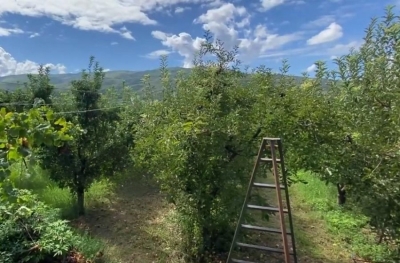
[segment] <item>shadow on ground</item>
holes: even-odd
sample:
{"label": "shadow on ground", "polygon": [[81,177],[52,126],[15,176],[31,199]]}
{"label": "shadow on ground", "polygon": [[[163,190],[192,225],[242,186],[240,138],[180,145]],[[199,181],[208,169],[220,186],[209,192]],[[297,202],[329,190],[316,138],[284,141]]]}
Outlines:
{"label": "shadow on ground", "polygon": [[161,247],[161,241],[149,233],[147,229],[163,214],[168,210],[168,208],[157,187],[143,181],[135,181],[131,180],[118,185],[117,190],[114,196],[110,198],[110,202],[105,202],[88,208],[87,215],[76,220],[72,223],[79,228],[86,230],[93,236],[103,241],[107,244],[107,248],[105,252],[106,257],[112,258],[114,262],[120,262],[125,263],[134,262],[143,263],[160,262],[158,258],[162,252]]}
{"label": "shadow on ground", "polygon": [[[149,182],[134,180],[126,181],[119,183],[115,195],[110,198],[110,202],[103,202],[88,209],[87,216],[75,220],[73,224],[81,229],[85,229],[93,236],[102,240],[108,245],[104,255],[113,261],[106,260],[107,263],[114,263],[118,262],[125,263],[136,262],[140,263],[179,262],[168,255],[166,245],[152,229],[168,228],[162,220],[170,209],[157,187]],[[302,204],[300,200],[292,200],[291,199],[293,217],[295,228],[296,245],[298,254],[298,263],[341,263],[352,262],[348,253],[332,240],[332,235],[328,233],[322,220],[311,215],[310,208]],[[279,237],[255,235],[251,235],[248,241],[254,244],[265,245],[276,247],[280,247],[281,241]],[[267,254],[256,258],[278,263],[282,261],[272,254]],[[270,226],[278,223],[277,219],[271,218],[271,222],[256,222],[265,226]],[[270,195],[268,200],[273,200],[274,196]]]}

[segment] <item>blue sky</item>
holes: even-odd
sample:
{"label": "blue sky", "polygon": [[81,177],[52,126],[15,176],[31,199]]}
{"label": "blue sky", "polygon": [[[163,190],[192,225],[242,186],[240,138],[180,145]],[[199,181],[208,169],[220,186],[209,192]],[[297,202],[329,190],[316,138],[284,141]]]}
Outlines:
{"label": "blue sky", "polygon": [[87,67],[89,56],[93,54],[103,67],[109,70],[142,70],[158,68],[160,54],[169,54],[169,66],[178,66],[191,67],[193,55],[201,42],[205,29],[210,30],[214,36],[224,41],[227,48],[239,45],[240,58],[244,64],[253,67],[263,64],[274,69],[279,68],[281,59],[287,58],[291,65],[291,73],[296,74],[312,69],[313,62],[317,60],[332,61],[333,57],[345,54],[352,47],[359,47],[371,17],[383,15],[385,6],[395,4],[397,0],[236,0],[230,1],[216,0],[75,0],[12,0],[3,2],[0,6],[0,76],[31,73],[36,71],[38,64],[46,64],[52,67],[54,73],[71,73]]}

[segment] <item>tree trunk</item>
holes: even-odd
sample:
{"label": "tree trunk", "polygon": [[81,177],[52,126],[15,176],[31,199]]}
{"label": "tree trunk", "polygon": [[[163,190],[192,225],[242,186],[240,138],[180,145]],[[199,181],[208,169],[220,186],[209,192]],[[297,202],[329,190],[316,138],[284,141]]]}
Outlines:
{"label": "tree trunk", "polygon": [[208,226],[204,225],[204,223],[203,221],[201,228],[202,243],[201,246],[198,251],[198,255],[196,255],[197,258],[197,262],[202,263],[206,263],[208,258],[207,256],[210,251],[210,238],[208,234],[209,232]]}
{"label": "tree trunk", "polygon": [[337,186],[338,196],[337,194],[338,199],[336,200],[338,200],[338,204],[340,205],[344,205],[346,201],[346,194],[345,185],[343,184],[339,184],[338,182]]}
{"label": "tree trunk", "polygon": [[84,189],[85,188],[81,187],[77,189],[77,204],[78,216],[81,216],[85,214],[84,197]]}

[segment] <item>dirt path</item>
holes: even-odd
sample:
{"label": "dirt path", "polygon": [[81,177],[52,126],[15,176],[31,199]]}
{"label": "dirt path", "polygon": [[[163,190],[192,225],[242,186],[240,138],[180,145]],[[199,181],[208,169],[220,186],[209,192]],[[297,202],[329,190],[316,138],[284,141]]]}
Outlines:
{"label": "dirt path", "polygon": [[145,263],[160,262],[159,257],[163,252],[161,249],[161,242],[155,235],[151,234],[151,227],[156,227],[160,223],[160,219],[169,210],[157,188],[147,183],[146,182],[126,182],[118,187],[114,197],[110,198],[110,202],[102,202],[102,204],[88,209],[87,215],[74,221],[74,225],[82,229],[88,230],[91,235],[102,240],[108,245],[104,255],[108,258],[107,263],[111,258],[113,263],[121,262],[122,263]]}
{"label": "dirt path", "polygon": [[[164,223],[165,216],[171,209],[164,200],[157,187],[145,182],[126,182],[118,184],[116,195],[110,198],[111,202],[104,202],[89,209],[86,216],[75,221],[74,225],[88,230],[91,235],[102,240],[107,244],[107,248],[104,252],[107,263],[179,263],[172,250],[173,245],[164,241],[169,238],[179,243],[179,239],[168,231],[169,226]],[[326,233],[324,224],[317,218],[310,216],[308,210],[301,204],[292,199],[297,249],[299,256],[299,263],[330,263],[349,262],[349,258],[344,255],[339,247],[335,247],[330,235]],[[252,242],[279,248],[279,236],[270,236],[251,235]],[[264,260],[268,258],[271,262],[282,262],[272,255],[259,255],[256,260]],[[265,223],[270,226],[277,223],[277,219],[271,216],[271,221]],[[170,235],[167,239],[164,235]]]}

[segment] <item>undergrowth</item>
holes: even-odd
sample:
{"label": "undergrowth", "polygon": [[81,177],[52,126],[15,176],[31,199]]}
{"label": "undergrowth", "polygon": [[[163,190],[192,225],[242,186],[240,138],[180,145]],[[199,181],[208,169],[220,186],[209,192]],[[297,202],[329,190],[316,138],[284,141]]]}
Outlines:
{"label": "undergrowth", "polygon": [[357,212],[350,199],[346,205],[342,207],[337,205],[336,201],[337,195],[336,188],[331,185],[327,185],[316,177],[309,173],[305,172],[298,173],[299,178],[307,182],[307,184],[303,184],[299,183],[291,187],[291,198],[296,200],[296,204],[302,204],[299,208],[305,210],[309,210],[310,216],[315,216],[324,221],[327,229],[334,239],[334,246],[339,246],[344,250],[351,251],[354,259],[361,258],[373,262],[389,262],[390,251],[387,245],[382,243],[378,245],[376,235],[371,230],[368,224],[368,218]]}
{"label": "undergrowth", "polygon": [[[77,218],[77,211],[73,196],[68,188],[60,188],[55,182],[51,180],[46,171],[37,166],[27,169],[23,166],[18,165],[13,167],[10,178],[16,187],[19,189],[29,190],[46,209],[54,211],[54,217],[62,220],[66,219],[71,220]],[[88,259],[93,259],[100,253],[105,250],[105,246],[104,242],[95,238],[91,237],[88,233],[70,228],[73,232],[75,248],[78,251]],[[87,192],[86,197],[85,204],[89,209],[102,202],[110,202],[113,192],[113,183],[105,179],[94,182]],[[68,227],[68,221],[63,221],[63,227]],[[112,262],[108,260],[105,262]],[[56,235],[62,235],[60,233]]]}
{"label": "undergrowth", "polygon": [[58,209],[54,209],[39,201],[37,197],[27,190],[15,190],[13,194],[8,199],[4,199],[0,208],[0,262],[6,263],[23,262],[60,262],[83,263],[87,260],[94,260],[97,256],[97,252],[102,249],[102,244],[84,234],[77,234],[67,223],[67,221],[61,219]]}
{"label": "undergrowth", "polygon": [[[38,196],[39,199],[51,207],[60,209],[62,218],[69,219],[77,218],[77,212],[75,200],[68,188],[60,188],[55,182],[51,180],[47,172],[37,166],[30,168],[28,172],[21,164],[13,167],[10,178],[18,189],[28,189]],[[88,190],[86,194],[85,202],[85,206],[90,207],[100,202],[109,201],[113,193],[113,184],[110,180],[104,179],[94,182]]]}

